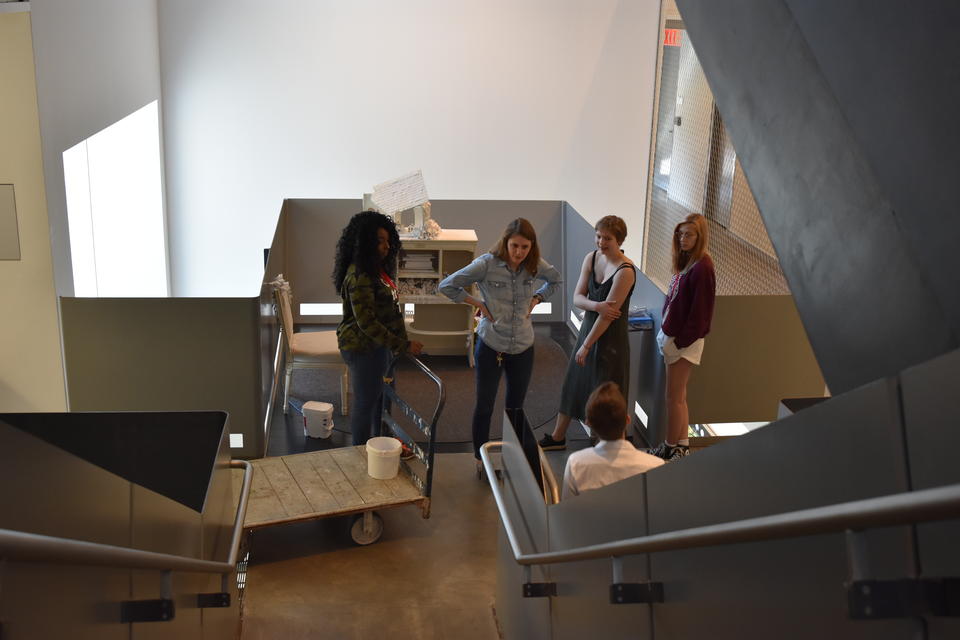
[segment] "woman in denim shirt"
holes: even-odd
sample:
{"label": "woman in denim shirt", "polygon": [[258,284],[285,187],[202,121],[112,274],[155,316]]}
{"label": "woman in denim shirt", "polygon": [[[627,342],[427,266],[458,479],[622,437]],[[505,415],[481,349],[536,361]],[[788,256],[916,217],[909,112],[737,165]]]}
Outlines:
{"label": "woman in denim shirt", "polygon": [[[561,283],[560,272],[541,258],[535,231],[529,220],[518,218],[508,224],[496,245],[469,265],[445,278],[439,285],[439,291],[455,302],[471,304],[477,308],[481,316],[475,348],[476,402],[472,425],[473,446],[479,472],[479,447],[489,439],[490,421],[502,371],[506,374],[506,391],[505,406],[506,410],[522,408],[532,372],[534,333],[530,315],[534,306],[550,297]],[[465,289],[474,283],[479,290],[479,300]]]}

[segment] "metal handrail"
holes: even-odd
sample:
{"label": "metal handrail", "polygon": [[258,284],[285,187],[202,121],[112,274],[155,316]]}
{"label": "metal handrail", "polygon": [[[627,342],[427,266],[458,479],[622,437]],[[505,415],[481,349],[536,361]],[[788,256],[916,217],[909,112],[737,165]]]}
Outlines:
{"label": "metal handrail", "polygon": [[263,432],[264,431],[263,447],[261,451],[261,456],[265,456],[271,433],[273,412],[279,385],[283,336],[282,331],[278,331],[278,335],[276,343],[273,365],[271,388],[264,416]]}
{"label": "metal handrail", "polygon": [[560,500],[560,490],[555,476],[542,448],[538,447],[538,452],[540,463],[542,477],[544,481],[544,497],[547,504],[557,504]]}
{"label": "metal handrail", "polygon": [[[698,527],[551,552],[523,554],[513,524],[505,507],[502,493],[497,482],[490,480],[490,486],[516,562],[522,565],[541,565],[620,556],[784,538],[956,518],[960,515],[960,484],[877,497],[712,525]],[[493,476],[493,466],[489,453],[490,448],[502,448],[503,442],[488,442],[481,447],[480,454],[489,479]]]}
{"label": "metal handrail", "polygon": [[237,562],[253,470],[253,466],[246,460],[232,460],[230,468],[244,468],[244,477],[227,561],[220,562],[104,544],[10,530],[0,529],[0,558],[19,560],[48,564],[69,564],[91,566],[109,566],[134,569],[151,569],[165,571],[183,571],[227,574],[234,570]]}

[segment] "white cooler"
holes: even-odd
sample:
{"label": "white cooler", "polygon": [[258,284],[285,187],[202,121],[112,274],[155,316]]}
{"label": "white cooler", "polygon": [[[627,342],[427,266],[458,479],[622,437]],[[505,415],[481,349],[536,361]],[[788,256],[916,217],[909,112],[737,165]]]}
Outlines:
{"label": "white cooler", "polygon": [[310,401],[303,404],[304,430],[304,435],[315,438],[328,438],[331,434],[334,426],[333,415],[334,408],[332,404],[324,402]]}

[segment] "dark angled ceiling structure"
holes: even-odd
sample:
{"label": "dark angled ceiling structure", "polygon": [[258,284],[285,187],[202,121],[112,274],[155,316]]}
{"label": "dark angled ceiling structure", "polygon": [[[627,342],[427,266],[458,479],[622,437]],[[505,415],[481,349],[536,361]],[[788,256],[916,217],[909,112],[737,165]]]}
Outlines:
{"label": "dark angled ceiling structure", "polygon": [[760,0],[677,0],[677,5],[746,174],[827,383],[835,395],[960,347],[960,269],[953,259],[960,236],[958,193],[960,184],[960,90],[960,3],[944,0],[916,3],[903,0]]}

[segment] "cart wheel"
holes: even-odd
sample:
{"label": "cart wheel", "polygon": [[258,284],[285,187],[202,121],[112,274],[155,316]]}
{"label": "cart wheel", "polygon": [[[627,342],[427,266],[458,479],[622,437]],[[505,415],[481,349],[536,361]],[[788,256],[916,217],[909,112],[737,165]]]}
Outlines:
{"label": "cart wheel", "polygon": [[351,536],[354,542],[359,545],[368,545],[374,543],[380,539],[383,531],[383,522],[381,517],[373,511],[367,511],[355,519],[351,527]]}

